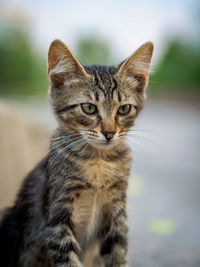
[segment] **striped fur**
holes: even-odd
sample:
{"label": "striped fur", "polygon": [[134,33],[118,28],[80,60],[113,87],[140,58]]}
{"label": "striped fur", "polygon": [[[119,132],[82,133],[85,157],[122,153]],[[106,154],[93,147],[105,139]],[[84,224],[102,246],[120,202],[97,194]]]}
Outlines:
{"label": "striped fur", "polygon": [[[68,48],[60,41],[54,41],[51,45],[49,52],[50,101],[59,124],[58,128],[52,138],[49,153],[27,177],[24,182],[13,207],[6,212],[0,226],[1,254],[0,261],[3,267],[77,267],[86,266],[123,267],[127,266],[127,236],[126,193],[131,161],[130,151],[124,139],[126,133],[134,123],[136,116],[143,106],[148,76],[148,71],[153,48],[151,43],[146,43],[129,58],[120,65],[115,67],[97,66],[82,66],[72,55]],[[96,106],[96,111],[93,115],[85,112],[82,107],[85,102]],[[119,107],[127,104],[130,109],[126,115],[119,114]]]}

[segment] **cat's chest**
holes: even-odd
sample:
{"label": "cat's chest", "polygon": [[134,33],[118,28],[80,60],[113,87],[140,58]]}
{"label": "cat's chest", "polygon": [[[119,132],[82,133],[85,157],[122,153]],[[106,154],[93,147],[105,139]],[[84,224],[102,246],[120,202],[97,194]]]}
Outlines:
{"label": "cat's chest", "polygon": [[86,162],[82,168],[82,176],[98,187],[101,187],[113,179],[113,177],[120,174],[120,168],[119,164],[116,163],[118,162],[112,162],[106,161],[102,159],[96,159]]}
{"label": "cat's chest", "polygon": [[82,169],[82,173],[83,177],[89,181],[91,185],[80,192],[79,196],[76,200],[74,204],[73,216],[73,220],[76,226],[77,234],[82,240],[86,241],[91,239],[97,232],[100,227],[101,227],[105,209],[104,210],[104,206],[109,207],[110,203],[112,203],[112,199],[118,195],[118,191],[112,186],[119,180],[124,178],[123,173],[122,166],[119,164],[98,159],[93,161],[87,162]]}
{"label": "cat's chest", "polygon": [[99,202],[99,197],[98,193],[92,190],[87,190],[89,191],[85,191],[81,192],[79,197],[74,204],[73,215],[73,220],[77,234],[80,240],[79,241],[83,242],[83,243],[88,241],[94,236],[97,231],[102,215],[102,204],[100,200]]}

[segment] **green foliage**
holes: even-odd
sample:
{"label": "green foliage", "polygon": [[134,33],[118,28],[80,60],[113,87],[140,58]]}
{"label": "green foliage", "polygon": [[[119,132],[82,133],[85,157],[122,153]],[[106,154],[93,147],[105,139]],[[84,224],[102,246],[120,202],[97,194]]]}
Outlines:
{"label": "green foliage", "polygon": [[[39,96],[46,95],[48,85],[46,69],[46,63],[44,59],[38,55],[32,47],[27,34],[25,30],[11,26],[0,28],[0,95],[13,96]],[[150,77],[150,86],[152,92],[188,92],[199,93],[200,87],[200,43],[195,46],[195,45],[178,40],[172,40],[169,44],[165,54],[160,63],[158,64],[157,69]],[[79,39],[76,49],[76,56],[81,63],[86,65],[91,64],[103,64],[108,65],[113,63],[112,52],[107,42],[100,40],[94,36],[86,36]]]}
{"label": "green foliage", "polygon": [[40,95],[46,93],[47,85],[46,72],[46,68],[44,60],[37,55],[33,50],[30,43],[29,43],[27,35],[25,31],[21,29],[12,27],[8,27],[0,30],[0,95],[17,96]]}
{"label": "green foliage", "polygon": [[105,41],[100,40],[94,36],[86,36],[79,39],[78,44],[76,50],[76,55],[78,59],[81,63],[85,65],[100,64],[108,65],[110,63],[111,59],[111,53],[110,49],[108,45]]}
{"label": "green foliage", "polygon": [[165,54],[157,68],[156,72],[152,74],[150,78],[153,82],[150,86],[153,89],[157,89],[170,91],[171,90],[175,91],[190,92],[198,92],[200,88],[200,46],[195,47],[190,44],[185,43],[177,40],[178,41],[173,41],[169,43],[168,48]]}

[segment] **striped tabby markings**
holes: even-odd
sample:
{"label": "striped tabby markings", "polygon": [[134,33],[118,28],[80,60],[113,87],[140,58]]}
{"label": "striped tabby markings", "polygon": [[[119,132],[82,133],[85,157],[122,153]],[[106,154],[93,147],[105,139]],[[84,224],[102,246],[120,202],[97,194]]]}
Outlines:
{"label": "striped tabby markings", "polygon": [[68,105],[61,109],[56,111],[58,113],[66,112],[67,111],[73,109],[79,105],[76,104],[72,104],[74,105]]}
{"label": "striped tabby markings", "polygon": [[95,82],[98,88],[103,92],[104,96],[105,98],[106,96],[107,95],[105,90],[104,85],[101,81],[100,75],[99,75],[97,71],[94,75],[95,78]]}

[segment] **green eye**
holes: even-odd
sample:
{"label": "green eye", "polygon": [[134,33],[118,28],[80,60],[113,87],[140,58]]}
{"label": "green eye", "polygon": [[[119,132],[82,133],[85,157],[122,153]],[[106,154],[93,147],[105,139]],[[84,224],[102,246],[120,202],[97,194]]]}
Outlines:
{"label": "green eye", "polygon": [[97,107],[95,105],[88,103],[84,104],[81,104],[81,107],[83,111],[87,114],[92,114],[90,115],[94,114],[97,114]]}
{"label": "green eye", "polygon": [[130,113],[131,109],[131,105],[129,104],[124,105],[120,106],[117,113],[120,115],[128,115]]}

